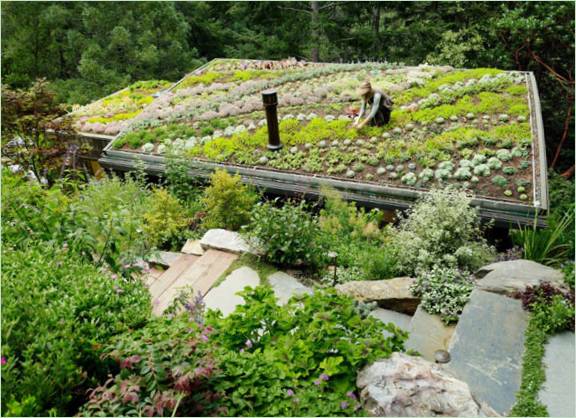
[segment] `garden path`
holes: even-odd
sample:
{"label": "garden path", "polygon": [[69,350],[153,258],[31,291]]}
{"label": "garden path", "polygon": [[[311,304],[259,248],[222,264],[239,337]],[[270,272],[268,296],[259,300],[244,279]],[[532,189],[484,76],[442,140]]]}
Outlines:
{"label": "garden path", "polygon": [[170,266],[163,274],[154,280],[150,280],[149,288],[152,298],[154,315],[161,315],[164,311],[178,295],[180,291],[187,287],[191,287],[195,294],[199,292],[204,296],[219,278],[230,266],[238,257],[238,255],[216,250],[209,249],[202,256],[198,256],[189,254],[181,254]]}

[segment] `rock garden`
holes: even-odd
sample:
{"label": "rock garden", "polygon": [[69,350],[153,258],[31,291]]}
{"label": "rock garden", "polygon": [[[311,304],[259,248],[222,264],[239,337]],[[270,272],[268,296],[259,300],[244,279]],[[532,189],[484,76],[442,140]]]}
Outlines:
{"label": "rock garden", "polygon": [[188,178],[185,159],[171,159],[164,177],[154,185],[141,168],[122,180],[114,176],[74,188],[65,182],[46,188],[4,168],[2,193],[3,251],[3,293],[2,368],[3,400],[8,415],[54,415],[117,416],[121,415],[316,416],[499,416],[569,416],[574,413],[574,284],[572,199],[565,199],[573,183],[554,178],[554,211],[546,229],[519,228],[510,231],[513,248],[489,237],[490,224],[482,224],[467,192],[456,189],[434,189],[392,223],[382,210],[367,210],[344,200],[337,191],[325,188],[321,202],[270,198],[223,171],[216,171],[207,187]]}

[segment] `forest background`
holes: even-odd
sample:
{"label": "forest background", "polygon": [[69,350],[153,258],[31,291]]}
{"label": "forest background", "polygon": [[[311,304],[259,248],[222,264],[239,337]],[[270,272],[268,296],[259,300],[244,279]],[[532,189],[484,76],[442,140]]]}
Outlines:
{"label": "forest background", "polygon": [[49,80],[60,102],[68,104],[85,104],[139,80],[162,79],[174,81],[208,60],[219,57],[263,59],[279,59],[290,57],[311,61],[338,62],[377,60],[413,65],[422,63],[447,64],[457,67],[494,67],[507,70],[533,71],[538,81],[546,136],[549,167],[569,177],[574,175],[574,2],[311,2],[1,2],[2,84],[17,88],[27,88],[39,77]]}

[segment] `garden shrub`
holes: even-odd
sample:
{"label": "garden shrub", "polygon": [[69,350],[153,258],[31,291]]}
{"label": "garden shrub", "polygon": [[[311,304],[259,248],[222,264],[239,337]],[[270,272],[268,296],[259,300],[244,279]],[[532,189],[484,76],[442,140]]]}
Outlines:
{"label": "garden shrub", "polygon": [[446,189],[442,190],[433,190],[422,197],[402,218],[398,230],[393,239],[397,255],[399,269],[406,274],[412,274],[428,270],[437,265],[459,268],[466,271],[473,271],[494,258],[494,250],[486,242],[482,235],[479,217],[476,210],[470,206],[471,197],[464,192]]}
{"label": "garden shrub", "polygon": [[[355,415],[360,414],[355,382],[357,371],[374,360],[388,357],[393,352],[402,350],[407,334],[391,324],[384,324],[370,317],[362,318],[358,312],[358,308],[351,298],[340,295],[333,291],[317,291],[313,294],[292,298],[287,305],[278,308],[272,289],[264,286],[251,290],[246,290],[241,293],[246,303],[237,307],[235,312],[224,319],[214,313],[210,314],[206,322],[215,329],[211,338],[218,346],[217,358],[222,372],[214,377],[214,389],[226,395],[220,401],[230,416],[320,416]],[[384,336],[383,330],[390,332],[389,336]]]}
{"label": "garden shrub", "polygon": [[171,319],[164,317],[155,319],[140,330],[119,336],[106,348],[104,357],[111,365],[116,374],[102,385],[91,390],[89,400],[82,408],[81,415],[88,416],[200,416],[221,415],[225,411],[217,409],[218,394],[212,391],[210,381],[216,370],[217,365],[211,355],[210,336],[211,329],[194,322],[191,317],[185,314]]}
{"label": "garden shrub", "polygon": [[249,187],[243,184],[239,175],[231,175],[223,170],[218,170],[211,177],[211,185],[204,192],[203,203],[205,207],[206,213],[203,223],[204,228],[221,228],[233,230],[238,230],[240,227],[249,223],[251,210],[258,199],[257,193]]}
{"label": "garden shrub", "polygon": [[7,361],[2,367],[2,393],[3,415],[72,415],[88,384],[94,384],[96,377],[100,377],[99,347],[115,334],[141,326],[147,319],[150,313],[149,292],[139,280],[131,280],[103,273],[72,252],[64,243],[37,242],[19,250],[6,242],[3,247],[2,308],[2,358]]}
{"label": "garden shrub", "polygon": [[421,297],[421,306],[429,313],[439,315],[445,323],[456,322],[464,307],[468,301],[474,285],[469,276],[455,268],[449,267],[434,266],[430,271],[420,271],[417,275],[416,280],[411,289],[414,295]]}
{"label": "garden shrub", "polygon": [[[306,204],[303,200],[299,205],[288,200],[280,209],[269,202],[257,204],[252,213],[250,224],[246,226],[245,230],[249,241],[263,256],[267,261],[278,264],[286,264],[290,265],[301,264],[313,267],[319,266],[325,263],[327,248],[322,238],[317,219],[306,211]],[[278,202],[277,198],[274,203]]]}
{"label": "garden shrub", "polygon": [[217,311],[210,311],[205,320],[197,315],[197,303],[189,304],[185,313],[173,318],[166,317],[153,320],[142,330],[118,336],[104,351],[115,376],[91,392],[90,399],[80,412],[85,415],[191,416],[196,415],[241,416],[343,416],[362,414],[355,383],[357,371],[374,360],[388,357],[394,352],[403,351],[407,334],[392,324],[386,324],[367,316],[365,309],[350,298],[330,290],[294,297],[285,306],[278,306],[272,289],[266,285],[240,292],[246,302],[225,318]]}
{"label": "garden shrub", "polygon": [[[379,252],[383,243],[389,243],[389,230],[379,228],[383,213],[377,209],[366,212],[364,208],[357,208],[355,202],[346,202],[336,190],[323,187],[322,194],[324,201],[324,206],[320,213],[319,223],[326,246],[337,254],[337,266],[363,268],[366,260],[365,254],[374,254]],[[369,269],[375,268],[378,261],[383,268],[385,255],[383,252],[381,257],[370,264]],[[368,272],[366,278],[375,278],[370,276],[383,276],[374,269]],[[389,256],[387,261],[392,261]]]}
{"label": "garden shrub", "polygon": [[361,258],[361,264],[364,275],[365,278],[369,280],[379,280],[393,278],[399,273],[396,258],[396,254],[395,249],[389,246],[379,247],[373,248],[367,247]]}
{"label": "garden shrub", "polygon": [[71,203],[71,215],[78,228],[77,235],[88,243],[90,250],[89,257],[98,263],[106,261],[109,266],[116,271],[121,271],[123,265],[127,265],[144,256],[151,250],[144,228],[144,214],[148,208],[149,200],[149,193],[142,184],[134,180],[129,176],[123,181],[117,177],[113,176],[89,183]]}
{"label": "garden shrub", "polygon": [[149,198],[149,203],[146,210],[143,215],[144,224],[143,229],[146,235],[149,245],[159,248],[165,247],[171,249],[175,248],[181,244],[184,239],[190,219],[185,209],[179,201],[166,190],[158,188],[153,190]]}

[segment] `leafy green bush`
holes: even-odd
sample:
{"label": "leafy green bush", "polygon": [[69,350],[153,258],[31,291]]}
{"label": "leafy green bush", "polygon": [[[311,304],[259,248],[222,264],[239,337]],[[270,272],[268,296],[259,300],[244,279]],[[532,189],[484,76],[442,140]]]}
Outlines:
{"label": "leafy green bush", "polygon": [[393,239],[397,255],[399,268],[406,274],[414,274],[421,270],[426,271],[437,265],[442,266],[455,267],[468,271],[473,271],[494,258],[494,250],[486,242],[482,235],[479,217],[476,210],[470,206],[471,198],[464,192],[446,190],[433,190],[422,197],[420,201],[415,204],[401,220],[398,230]]}
{"label": "leafy green bush", "polygon": [[190,221],[184,208],[177,199],[164,189],[154,189],[149,198],[149,202],[147,208],[142,217],[144,222],[143,229],[148,240],[149,245],[156,247],[166,246],[168,248],[173,248],[182,243]]}
{"label": "leafy green bush", "polygon": [[189,204],[196,200],[199,196],[200,192],[194,180],[188,174],[189,165],[185,159],[174,156],[169,156],[166,160],[166,168],[165,173],[167,189],[184,204]]}
{"label": "leafy green bush", "polygon": [[117,177],[113,176],[92,182],[74,198],[71,207],[71,215],[78,227],[78,233],[89,245],[91,254],[86,254],[98,262],[106,261],[115,270],[120,270],[122,265],[128,264],[139,258],[143,257],[149,250],[148,239],[144,230],[144,216],[149,204],[149,192],[138,182],[134,180],[129,176],[123,181]]}
{"label": "leafy green bush", "polygon": [[411,290],[413,294],[422,298],[421,303],[423,308],[429,313],[439,315],[445,323],[456,322],[464,307],[468,301],[474,286],[470,278],[455,268],[434,266],[430,271],[422,271],[417,275],[416,280]]}
{"label": "leafy green bush", "polygon": [[[384,260],[388,252],[381,250],[382,243],[389,241],[389,231],[378,226],[382,218],[382,212],[378,210],[373,210],[366,212],[364,208],[357,208],[355,202],[345,202],[336,190],[324,188],[322,194],[324,201],[324,206],[320,213],[319,223],[327,248],[336,253],[338,266],[349,267],[355,266],[359,268],[368,267],[367,276],[374,276],[369,278],[379,277],[383,275],[377,272],[376,264],[380,263],[381,267],[388,263]],[[379,260],[369,261],[366,265],[366,254],[377,254],[381,256]]]}
{"label": "leafy green bush", "polygon": [[388,246],[384,246],[379,248],[367,248],[361,258],[361,265],[366,279],[373,280],[381,280],[396,277],[399,272],[396,259],[395,249]]}
{"label": "leafy green bush", "polygon": [[75,413],[74,405],[83,395],[86,385],[94,383],[94,378],[100,374],[99,347],[113,335],[143,325],[150,313],[149,293],[139,280],[130,280],[104,274],[72,252],[65,244],[58,243],[37,242],[19,250],[6,242],[3,247],[2,310],[2,355],[8,363],[2,366],[2,403],[5,407],[4,414],[46,415],[50,413],[57,415],[70,415]]}
{"label": "leafy green bush", "polygon": [[252,213],[250,224],[245,229],[247,237],[254,247],[258,249],[267,261],[279,264],[302,264],[310,266],[318,266],[324,263],[327,253],[326,247],[322,239],[317,220],[305,210],[306,205],[303,201],[298,205],[288,200],[281,208],[274,207],[270,202],[261,203],[256,205]]}
{"label": "leafy green bush", "polygon": [[205,416],[214,415],[217,410],[219,416],[225,411],[217,409],[218,395],[211,390],[210,381],[216,370],[216,364],[210,353],[210,328],[198,325],[187,315],[180,315],[173,319],[159,318],[152,320],[141,330],[119,336],[105,351],[105,359],[113,361],[116,374],[103,385],[96,387],[91,391],[89,401],[82,407],[81,414],[87,416],[175,416]]}
{"label": "leafy green bush", "polygon": [[258,200],[258,196],[250,187],[243,185],[239,175],[231,175],[223,170],[218,170],[211,176],[211,185],[204,192],[203,203],[205,207],[206,213],[203,223],[204,228],[221,228],[233,230],[238,230],[241,226],[245,225],[249,222],[251,209]]}
{"label": "leafy green bush", "polygon": [[[391,324],[384,324],[370,317],[364,318],[360,316],[352,299],[338,294],[334,291],[317,291],[312,295],[292,298],[286,306],[278,307],[272,290],[268,287],[261,286],[253,290],[246,290],[241,293],[246,303],[237,307],[236,311],[224,319],[214,313],[210,314],[206,322],[214,328],[213,341],[218,344],[217,358],[222,372],[214,376],[214,389],[226,395],[220,401],[230,416],[320,416],[357,415],[360,405],[357,398],[355,381],[357,370],[376,359],[388,357],[392,352],[402,351],[407,334]],[[383,329],[390,332],[389,336],[384,336]]]}

